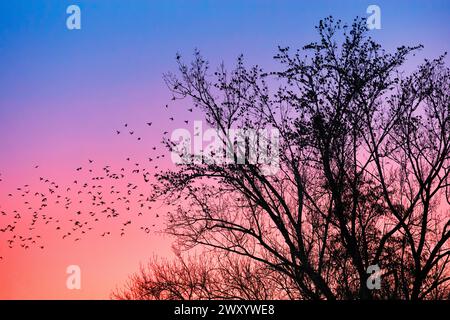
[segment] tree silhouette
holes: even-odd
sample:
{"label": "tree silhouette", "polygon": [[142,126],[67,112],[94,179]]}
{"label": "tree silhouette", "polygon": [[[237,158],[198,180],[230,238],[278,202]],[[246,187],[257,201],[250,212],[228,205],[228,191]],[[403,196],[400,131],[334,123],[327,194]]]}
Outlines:
{"label": "tree silhouette", "polygon": [[[170,170],[159,173],[153,196],[177,208],[169,214],[167,231],[176,237],[178,249],[203,248],[233,257],[245,265],[256,264],[286,280],[295,291],[292,295],[275,294],[276,297],[311,299],[441,299],[449,297],[450,186],[449,181],[450,149],[450,72],[444,63],[444,56],[425,62],[409,75],[402,69],[408,56],[422,47],[400,47],[393,53],[388,53],[369,36],[364,19],[356,19],[350,27],[330,17],[321,21],[317,27],[319,40],[294,52],[289,48],[280,48],[275,58],[281,65],[280,71],[266,73],[258,66],[246,67],[242,56],[238,58],[236,67],[229,73],[223,65],[212,73],[208,63],[198,51],[189,65],[177,56],[179,74],[166,74],[165,80],[176,99],[190,99],[195,107],[203,113],[209,126],[219,131],[226,147],[203,155],[200,160],[174,142],[166,139],[167,148],[187,161]],[[247,139],[243,145],[229,140],[228,133],[233,128],[254,132],[264,128],[276,128],[279,132],[279,171],[275,174],[266,174],[265,165],[248,159],[253,144]],[[182,261],[171,266],[169,271],[191,277],[206,278],[207,269],[201,261],[186,263]],[[367,268],[376,264],[382,269],[382,285],[380,290],[369,290]],[[246,159],[244,163],[221,163],[213,156],[229,152]],[[155,288],[174,279],[157,276],[165,266],[154,264],[151,273],[156,279]],[[221,294],[195,291],[191,294],[181,294],[183,298],[217,298]],[[146,279],[144,271],[134,282],[138,286]],[[259,298],[259,294],[247,296],[242,292],[240,297]],[[135,295],[123,297],[134,298],[141,295],[139,288]],[[164,297],[181,297],[176,293]],[[159,292],[151,297],[162,298]]]}
{"label": "tree silhouette", "polygon": [[180,254],[175,261],[163,260],[154,257],[147,266],[142,266],[140,272],[131,276],[124,288],[117,289],[112,295],[113,299],[130,300],[168,300],[217,299],[250,300],[281,299],[296,298],[297,291],[290,279],[266,267],[262,264],[256,263],[248,259],[227,255],[217,259],[218,255],[210,255],[190,256],[185,260]]}

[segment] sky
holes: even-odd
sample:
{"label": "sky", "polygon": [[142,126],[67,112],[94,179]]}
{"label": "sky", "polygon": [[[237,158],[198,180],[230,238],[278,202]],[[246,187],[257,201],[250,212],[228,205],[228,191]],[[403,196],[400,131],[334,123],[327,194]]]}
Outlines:
{"label": "sky", "polygon": [[[88,180],[90,172],[75,170],[81,166],[100,173],[105,165],[117,168],[132,166],[126,158],[132,156],[131,162],[146,159],[161,139],[162,133],[183,126],[182,120],[170,122],[165,105],[170,103],[171,95],[163,80],[163,73],[176,71],[175,55],[179,52],[187,61],[198,48],[214,67],[221,63],[231,65],[241,52],[249,64],[257,64],[270,71],[278,66],[272,59],[278,46],[300,47],[316,39],[314,25],[329,15],[350,22],[357,16],[367,17],[366,8],[373,3],[381,8],[381,30],[371,30],[371,35],[387,49],[392,50],[399,46],[423,44],[425,48],[406,64],[411,69],[426,57],[433,58],[450,49],[450,1],[302,1],[252,0],[192,1],[46,0],[0,0],[0,210],[25,210],[19,188],[40,191],[49,189],[38,178],[43,177],[65,188],[77,180]],[[126,235],[120,237],[119,222],[101,221],[79,241],[61,238],[61,233],[41,221],[31,233],[42,235],[43,250],[36,245],[26,249],[19,246],[7,247],[9,236],[0,235],[0,299],[109,299],[112,290],[123,285],[129,275],[154,256],[173,257],[171,246],[173,240],[162,232],[164,221],[153,213],[139,217],[138,225],[130,227]],[[81,290],[69,290],[66,285],[68,265],[79,265],[81,270]],[[77,4],[81,10],[81,30],[68,30],[66,8]],[[190,103],[185,100],[181,109],[169,109],[178,119],[198,116],[185,112]],[[64,219],[64,208],[48,206],[48,215]],[[9,222],[7,217],[0,215],[0,228]],[[142,232],[141,225],[153,226],[151,232]],[[112,234],[106,238],[99,235],[110,229]],[[24,236],[31,231],[18,225]],[[124,134],[128,130],[135,130],[135,136]],[[165,159],[160,166],[171,166]],[[88,210],[87,204],[80,204],[81,209]],[[139,134],[141,141],[135,139]]]}

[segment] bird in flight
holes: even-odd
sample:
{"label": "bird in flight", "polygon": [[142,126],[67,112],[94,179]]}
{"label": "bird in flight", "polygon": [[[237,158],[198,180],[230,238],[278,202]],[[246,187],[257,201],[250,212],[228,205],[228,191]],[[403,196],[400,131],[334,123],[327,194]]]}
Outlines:
{"label": "bird in flight", "polygon": [[[158,153],[156,146],[151,146],[151,153],[140,162],[139,157],[134,155],[125,156],[128,164],[117,167],[106,165],[101,168],[95,168],[98,162],[95,158],[89,157],[80,162],[89,164],[79,164],[73,168],[74,175],[65,185],[43,175],[37,178],[37,185],[31,183],[19,186],[7,195],[14,201],[20,198],[22,208],[13,211],[1,210],[0,233],[5,234],[11,233],[10,239],[6,239],[9,248],[20,247],[27,249],[33,245],[41,249],[47,248],[42,242],[43,238],[38,234],[40,225],[48,225],[63,239],[70,239],[76,242],[80,241],[92,230],[98,230],[100,236],[105,237],[116,232],[122,237],[135,226],[135,220],[131,223],[130,217],[141,218],[136,227],[149,234],[156,225],[152,220],[143,222],[147,218],[152,219],[159,218],[160,214],[152,215],[145,214],[154,210],[149,204],[155,201],[148,193],[148,184],[152,182],[152,171],[158,168],[159,161],[165,156]],[[115,136],[128,133],[139,141],[147,139],[137,129],[125,122],[122,128],[113,129],[111,134]],[[120,230],[105,229],[102,223],[106,219],[122,219]],[[27,234],[23,235],[17,232],[22,223],[30,223],[26,226]],[[152,127],[153,121],[143,121],[143,126]],[[2,225],[4,215],[5,219],[12,218],[8,225]],[[55,216],[51,212],[62,212],[62,216]],[[31,168],[38,169],[40,165],[35,163]],[[174,116],[170,116],[169,120],[174,121]],[[0,260],[4,260],[5,255],[1,255]],[[164,136],[170,131],[164,131]],[[53,211],[53,206],[59,210]]]}

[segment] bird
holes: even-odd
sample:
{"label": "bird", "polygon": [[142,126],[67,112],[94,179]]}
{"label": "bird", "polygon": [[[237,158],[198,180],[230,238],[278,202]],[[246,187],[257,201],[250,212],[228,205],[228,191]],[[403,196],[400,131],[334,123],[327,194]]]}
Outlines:
{"label": "bird", "polygon": [[[12,221],[7,228],[0,229],[2,233],[13,233],[14,237],[7,242],[8,247],[20,246],[25,249],[35,246],[41,249],[45,248],[41,242],[38,233],[40,224],[51,226],[64,239],[71,239],[76,242],[80,240],[92,230],[96,228],[93,224],[108,218],[115,218],[130,214],[134,214],[140,217],[146,216],[146,212],[153,209],[148,204],[154,200],[149,197],[144,190],[151,179],[153,169],[157,169],[159,162],[165,155],[156,154],[158,147],[153,145],[152,150],[156,152],[151,154],[146,158],[152,163],[151,167],[137,161],[130,162],[133,156],[127,156],[128,165],[116,168],[107,164],[98,169],[93,165],[86,166],[82,165],[74,166],[76,179],[69,179],[67,186],[44,176],[38,177],[39,189],[34,190],[32,184],[21,185],[8,194],[12,199],[21,197],[24,210],[17,210],[11,211]],[[67,225],[49,213],[52,206],[65,210],[63,218],[67,213],[67,221],[72,222]],[[130,129],[114,129],[113,134],[118,135],[125,133],[134,134],[138,141],[144,140],[146,136],[138,136],[137,132],[125,122],[124,126]],[[24,236],[17,233],[22,223],[29,223],[26,229],[30,236]],[[127,177],[138,172],[139,182],[127,181]],[[99,235],[103,237],[112,234],[112,231],[100,230]],[[150,224],[142,229],[147,233],[150,233],[155,224]],[[88,156],[87,161],[90,165],[98,161]],[[0,211],[0,216],[9,216],[7,210]],[[125,228],[132,223],[130,219],[123,223]],[[144,124],[150,128],[154,123],[150,121]],[[120,230],[119,235],[124,236],[127,230]],[[89,172],[89,175],[82,175],[81,171]],[[40,165],[36,164],[32,166],[37,169]],[[29,209],[29,222],[25,222],[28,216]],[[159,213],[153,217],[160,218]],[[138,213],[134,210],[139,207]],[[172,115],[171,120],[175,120]],[[163,133],[168,134],[168,130]],[[112,185],[108,187],[110,181]],[[101,222],[97,226],[101,226]]]}

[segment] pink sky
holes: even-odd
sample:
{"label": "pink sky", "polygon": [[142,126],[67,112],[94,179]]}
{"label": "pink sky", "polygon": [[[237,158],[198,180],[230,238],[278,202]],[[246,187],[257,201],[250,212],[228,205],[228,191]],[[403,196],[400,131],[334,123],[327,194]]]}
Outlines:
{"label": "pink sky", "polygon": [[[120,237],[120,226],[130,218],[125,213],[116,220],[100,219],[91,232],[75,242],[73,237],[62,240],[62,230],[55,230],[55,224],[38,223],[32,233],[27,229],[31,214],[17,188],[29,183],[30,199],[35,191],[48,193],[48,186],[40,181],[41,177],[54,181],[63,189],[72,186],[75,179],[92,183],[91,176],[102,173],[103,166],[109,165],[116,171],[124,166],[128,178],[135,162],[146,163],[148,171],[155,172],[153,165],[146,158],[164,154],[166,159],[159,162],[159,166],[169,166],[170,153],[160,147],[161,133],[186,126],[182,120],[201,119],[200,115],[188,113],[189,103],[170,104],[170,95],[162,80],[162,73],[176,70],[175,55],[178,50],[188,60],[195,48],[199,48],[214,66],[223,60],[230,66],[238,54],[244,53],[250,64],[259,64],[269,70],[275,66],[272,59],[278,45],[302,46],[315,38],[314,27],[320,19],[331,14],[348,22],[358,15],[365,16],[370,1],[284,1],[281,6],[278,1],[172,1],[93,1],[87,0],[73,1],[29,0],[25,1],[4,1],[0,3],[0,132],[0,210],[8,211],[8,217],[0,216],[0,229],[14,220],[14,209],[23,213],[15,233],[24,237],[40,235],[44,250],[37,245],[25,250],[19,246],[7,248],[11,233],[0,233],[0,299],[108,299],[112,290],[126,281],[127,277],[153,256],[171,256],[172,239],[157,232],[164,227],[163,214],[166,208],[148,210],[143,216],[135,216],[125,235]],[[434,57],[450,49],[450,3],[446,1],[377,1],[382,10],[382,29],[373,33],[374,37],[389,49],[402,45],[425,44],[425,49],[408,63],[410,67],[426,57]],[[74,2],[80,5],[82,12],[82,30],[68,31],[65,26],[66,7]],[[52,204],[45,209],[45,214],[61,221],[62,229],[71,227],[74,210],[69,213],[59,206]],[[82,290],[70,290],[66,288],[67,265],[80,265]],[[146,193],[149,186],[140,181],[138,191],[130,197],[137,201],[139,192]],[[94,209],[85,202],[77,209],[86,213]],[[155,224],[148,233],[139,228]],[[100,235],[107,230],[112,233],[108,238]],[[117,188],[125,192],[126,186],[118,184]],[[130,130],[136,131],[133,136],[125,133]],[[80,165],[84,168],[81,172],[75,171]],[[145,122],[153,122],[149,128]],[[88,159],[95,160],[90,166]]]}

